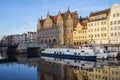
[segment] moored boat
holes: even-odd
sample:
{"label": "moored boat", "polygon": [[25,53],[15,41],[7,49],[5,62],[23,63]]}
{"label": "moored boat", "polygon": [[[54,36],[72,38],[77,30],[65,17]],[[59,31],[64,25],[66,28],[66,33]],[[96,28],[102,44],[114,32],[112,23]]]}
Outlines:
{"label": "moored boat", "polygon": [[[96,50],[100,50],[98,51],[103,54],[100,55],[105,54],[107,54],[103,56],[105,57],[110,58],[116,58],[118,54],[118,52],[116,51],[109,51],[107,48],[103,47],[98,47],[100,48]],[[100,56],[99,55],[99,57],[100,57]]]}
{"label": "moored boat", "polygon": [[108,58],[116,58],[118,56],[118,52],[108,52]]}
{"label": "moored boat", "polygon": [[92,60],[96,59],[96,55],[94,54],[92,50],[89,50],[89,51],[85,49],[79,49],[65,48],[47,48],[49,49],[45,49],[44,51],[41,51],[41,55],[43,56],[54,57],[62,58],[73,59],[77,59],[88,60]]}

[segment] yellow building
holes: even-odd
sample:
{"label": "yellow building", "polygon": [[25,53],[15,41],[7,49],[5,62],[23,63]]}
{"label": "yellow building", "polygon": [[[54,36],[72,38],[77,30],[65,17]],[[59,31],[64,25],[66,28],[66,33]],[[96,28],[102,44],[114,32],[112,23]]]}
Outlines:
{"label": "yellow building", "polygon": [[104,10],[95,12],[91,12],[89,16],[89,19],[87,24],[88,30],[88,38],[89,40],[93,40],[96,44],[105,44],[109,43],[109,34],[108,36],[109,31],[109,27],[108,22],[110,9],[106,9]]}
{"label": "yellow building", "polygon": [[83,18],[82,21],[80,21],[78,22],[76,27],[73,32],[73,41],[74,45],[80,45],[88,42],[87,34],[88,36],[87,31],[87,26],[88,18],[86,17],[87,18]]}
{"label": "yellow building", "polygon": [[67,45],[72,44],[73,34],[73,30],[76,25],[78,21],[78,15],[76,11],[74,12],[70,12],[69,8],[67,11],[67,12],[62,13],[59,11],[57,15],[53,16],[49,15],[49,11],[46,17],[46,19],[42,19],[42,17],[39,21],[38,19],[37,28],[37,42],[43,44],[41,43],[45,44],[50,45],[50,44],[55,45]]}

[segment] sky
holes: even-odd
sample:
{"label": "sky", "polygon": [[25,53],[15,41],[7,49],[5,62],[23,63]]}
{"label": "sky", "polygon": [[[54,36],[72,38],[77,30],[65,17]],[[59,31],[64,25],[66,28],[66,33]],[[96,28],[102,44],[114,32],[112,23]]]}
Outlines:
{"label": "sky", "polygon": [[47,13],[49,10],[49,14],[55,16],[53,15],[57,15],[59,10],[60,10],[62,14],[62,12],[66,12],[68,9],[69,6],[71,12],[77,11],[78,15],[84,17],[89,16],[90,11],[91,12],[95,12],[98,11],[103,10],[112,6],[113,4],[118,3],[120,4],[120,0],[0,0],[0,39],[4,36],[17,34],[21,34],[25,32],[32,31],[36,31],[37,28],[36,27],[38,19],[42,17],[41,16],[44,18],[46,18]]}

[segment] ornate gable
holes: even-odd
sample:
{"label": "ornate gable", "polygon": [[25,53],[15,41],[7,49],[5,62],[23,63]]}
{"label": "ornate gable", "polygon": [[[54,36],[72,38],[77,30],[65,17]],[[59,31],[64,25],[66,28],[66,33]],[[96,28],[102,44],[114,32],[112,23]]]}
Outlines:
{"label": "ornate gable", "polygon": [[47,15],[47,17],[44,23],[44,27],[45,29],[48,28],[52,27],[52,23],[53,25],[52,20],[50,15]]}
{"label": "ornate gable", "polygon": [[39,31],[43,29],[44,28],[44,24],[45,20],[40,19],[42,20],[39,19],[37,23],[37,31]]}
{"label": "ornate gable", "polygon": [[80,22],[78,22],[76,28],[74,29],[79,30],[81,31],[83,28],[83,24],[82,26]]}

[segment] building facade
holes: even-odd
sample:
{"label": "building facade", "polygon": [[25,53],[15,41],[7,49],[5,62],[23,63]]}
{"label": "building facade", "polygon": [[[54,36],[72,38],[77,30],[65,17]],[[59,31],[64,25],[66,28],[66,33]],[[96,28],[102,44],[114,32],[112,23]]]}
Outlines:
{"label": "building facade", "polygon": [[88,17],[87,17],[85,18],[84,18],[78,22],[76,27],[73,32],[73,41],[74,45],[80,45],[88,42],[87,34],[88,36],[87,31],[87,27]]}
{"label": "building facade", "polygon": [[120,4],[114,4],[111,8],[110,12],[109,23],[109,43],[112,44],[120,43]]}
{"label": "building facade", "polygon": [[35,42],[36,44],[37,38],[36,32],[27,32],[27,42]]}
{"label": "building facade", "polygon": [[93,40],[96,44],[105,44],[109,43],[109,34],[108,36],[109,30],[109,24],[108,26],[109,20],[108,21],[109,17],[110,9],[106,9],[104,10],[95,12],[91,12],[89,16],[89,19],[87,24],[88,30],[88,37],[89,41]]}
{"label": "building facade", "polygon": [[50,44],[55,45],[69,45],[73,43],[73,30],[76,25],[78,21],[78,15],[76,11],[74,12],[70,12],[69,8],[67,11],[67,12],[62,13],[59,11],[57,15],[53,16],[49,15],[49,11],[46,17],[46,19],[42,19],[42,17],[39,21],[38,19],[37,28],[37,42],[41,44],[45,44],[52,45]]}
{"label": "building facade", "polygon": [[26,33],[13,35],[4,36],[1,41],[1,44],[6,45],[16,45],[20,43],[27,43],[31,42],[32,43],[36,43],[36,32],[28,32]]}

